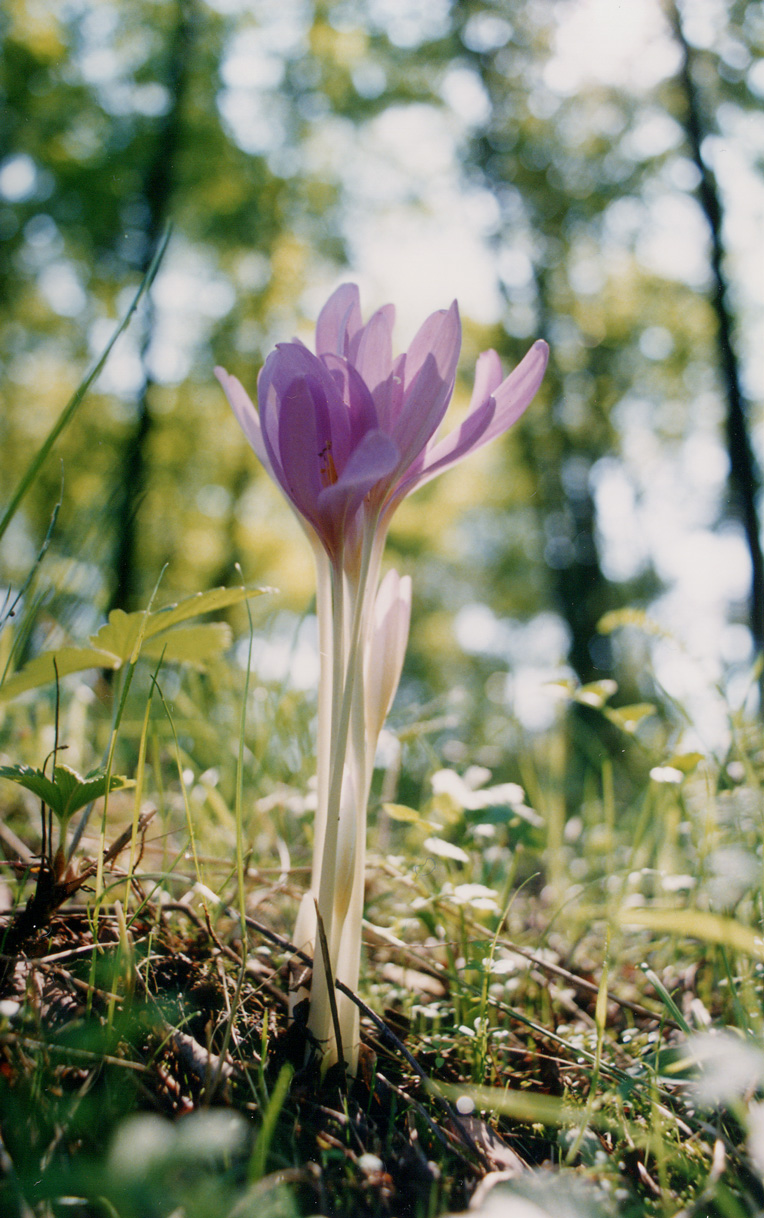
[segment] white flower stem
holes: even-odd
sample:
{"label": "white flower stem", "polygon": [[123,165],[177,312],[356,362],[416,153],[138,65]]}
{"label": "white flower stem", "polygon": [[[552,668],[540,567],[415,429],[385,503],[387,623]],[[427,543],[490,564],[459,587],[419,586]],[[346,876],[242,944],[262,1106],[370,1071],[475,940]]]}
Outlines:
{"label": "white flower stem", "polygon": [[332,573],[327,557],[322,547],[316,545],[316,607],[319,636],[319,673],[317,747],[317,804],[314,822],[313,873],[314,881],[319,875],[326,825],[331,753],[335,649],[333,640]]}
{"label": "white flower stem", "polygon": [[[367,594],[375,580],[369,578],[375,549],[373,529],[364,537],[358,578],[346,589],[342,569],[338,563],[332,570],[332,703],[329,778],[318,884],[318,906],[326,932],[332,970],[336,973],[344,925],[349,917],[358,920],[357,942],[360,954],[360,913],[356,912],[358,904],[359,869],[364,855],[366,784],[366,746],[363,725],[363,664],[366,642]],[[330,1065],[337,1057],[332,1025],[325,971],[315,960],[308,1027],[320,1043],[329,1045],[324,1064]],[[339,841],[343,786],[350,742],[350,763],[355,804],[355,817],[347,816],[351,809],[345,809],[343,833],[356,839]],[[354,851],[350,870],[343,866],[343,892],[337,891],[339,846],[345,859]],[[347,618],[345,611],[346,598],[352,610],[347,649],[344,644]],[[351,1038],[348,1048],[356,1042]]]}

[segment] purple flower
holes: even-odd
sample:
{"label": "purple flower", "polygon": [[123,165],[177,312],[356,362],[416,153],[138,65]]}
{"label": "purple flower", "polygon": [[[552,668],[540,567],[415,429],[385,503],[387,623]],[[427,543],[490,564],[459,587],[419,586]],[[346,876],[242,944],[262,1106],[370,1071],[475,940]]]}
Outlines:
{"label": "purple flower", "polygon": [[[302,903],[294,938],[314,953],[319,913],[328,944],[330,973],[355,989],[359,973],[364,885],[366,813],[377,741],[401,675],[411,608],[411,581],[391,570],[379,585],[385,536],[392,514],[404,496],[512,426],[530,402],[542,379],[549,353],[545,342],[536,342],[518,367],[504,379],[496,351],[479,356],[470,408],[461,426],[441,440],[436,436],[453,393],[461,336],[457,304],[429,316],[404,355],[392,356],[393,306],[385,305],[363,325],[357,286],[344,284],[330,298],[316,321],[316,355],[298,340],[279,345],[266,361],[258,380],[259,414],[239,381],[219,367],[215,372],[253,448],[294,509],[313,544],[316,567],[320,654],[316,813],[312,886]],[[339,1058],[327,972],[320,968],[313,973],[308,1027],[326,1065]],[[359,1039],[357,1010],[342,993],[336,997],[340,1037],[350,1072],[355,1074]]]}
{"label": "purple flower", "polygon": [[547,344],[538,340],[515,370],[503,380],[499,356],[492,350],[479,356],[470,410],[461,426],[441,440],[434,438],[452,397],[462,332],[456,302],[426,319],[406,353],[392,357],[393,305],[385,305],[363,325],[357,285],[345,284],[336,290],[323,308],[316,324],[316,355],[298,340],[278,345],[266,361],[258,380],[259,415],[239,381],[218,367],[217,376],[256,454],[302,518],[309,524],[332,560],[341,563],[345,547],[356,544],[367,527],[384,530],[401,498],[511,427],[530,403],[543,377],[548,355]]}

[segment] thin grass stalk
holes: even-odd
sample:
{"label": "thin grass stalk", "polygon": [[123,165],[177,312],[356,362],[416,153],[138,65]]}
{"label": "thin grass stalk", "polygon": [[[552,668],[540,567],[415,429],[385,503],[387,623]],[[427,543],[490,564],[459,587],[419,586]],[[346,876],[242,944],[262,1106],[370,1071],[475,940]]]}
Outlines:
{"label": "thin grass stalk", "polygon": [[[108,809],[109,793],[117,736],[136,664],[132,661],[125,667],[120,698],[115,713],[110,736],[105,766],[105,775],[106,779],[95,882],[95,898],[92,911],[91,927],[94,947],[91,960],[87,1006],[89,1015],[92,1005],[92,996],[95,991],[96,971],[98,952],[98,922],[101,904],[104,898],[103,879],[103,861],[106,848],[106,821]],[[77,842],[84,828],[91,805],[85,811],[80,821],[75,839]],[[74,847],[70,848],[70,858]]]}
{"label": "thin grass stalk", "polygon": [[159,667],[159,663],[152,677],[141,733],[136,769],[135,793],[130,851],[127,876],[125,884],[125,909],[128,909],[136,856],[138,825],[145,780],[145,769],[148,734],[155,682]]}
{"label": "thin grass stalk", "polygon": [[246,914],[243,830],[243,787],[244,765],[244,745],[246,726],[246,713],[248,700],[254,636],[254,628],[249,604],[245,602],[247,610],[249,630],[249,642],[240,721],[235,794],[236,854],[237,888],[241,921],[243,969],[246,961],[246,933],[245,922]]}

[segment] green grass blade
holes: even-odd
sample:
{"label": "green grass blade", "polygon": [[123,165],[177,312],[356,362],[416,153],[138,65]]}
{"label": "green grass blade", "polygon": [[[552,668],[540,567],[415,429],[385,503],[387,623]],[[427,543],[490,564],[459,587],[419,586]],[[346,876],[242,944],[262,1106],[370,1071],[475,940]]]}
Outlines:
{"label": "green grass blade", "polygon": [[268,1154],[274,1135],[278,1119],[286,1099],[294,1071],[290,1063],[286,1063],[281,1070],[264,1114],[262,1126],[253,1149],[248,1171],[248,1179],[250,1183],[255,1183],[265,1175]]}

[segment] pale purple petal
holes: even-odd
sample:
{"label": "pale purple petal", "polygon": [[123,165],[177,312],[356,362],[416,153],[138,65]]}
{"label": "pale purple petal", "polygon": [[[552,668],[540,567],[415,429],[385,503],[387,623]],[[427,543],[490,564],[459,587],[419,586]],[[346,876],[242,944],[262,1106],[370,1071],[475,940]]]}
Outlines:
{"label": "pale purple petal", "polygon": [[377,429],[380,422],[372,396],[367,386],[354,366],[345,359],[337,356],[325,355],[320,358],[335,386],[336,392],[343,403],[349,431],[349,452],[363,437],[367,431]]}
{"label": "pale purple petal", "polygon": [[[406,356],[403,352],[394,359],[389,385],[389,397],[383,404],[388,408],[385,425],[391,433],[393,429],[393,421],[400,416],[403,403],[406,360]],[[383,417],[380,411],[380,422]]]}
{"label": "pale purple petal", "polygon": [[301,512],[319,529],[318,498],[323,486],[321,475],[323,455],[330,438],[328,430],[328,413],[322,405],[319,395],[306,379],[300,378],[294,380],[280,399],[278,425],[278,451],[282,473],[282,487]]}
{"label": "pale purple petal", "polygon": [[494,417],[481,441],[481,445],[504,433],[523,413],[534,397],[544,376],[549,356],[549,348],[545,341],[537,340],[520,363],[493,393],[497,408]]}
{"label": "pale purple petal", "polygon": [[474,385],[469,407],[469,413],[476,409],[490,397],[502,383],[503,377],[503,372],[500,358],[495,350],[489,349],[479,355],[476,365]]}
{"label": "pale purple petal", "polygon": [[254,451],[268,473],[274,478],[274,472],[263,439],[259,416],[253,403],[238,379],[219,366],[214,369],[214,373],[224,391],[238,421]]}
{"label": "pale purple petal", "polygon": [[404,368],[404,392],[402,404],[393,424],[392,433],[401,451],[402,470],[407,469],[422,452],[442,420],[452,393],[461,337],[458,309],[455,301],[450,310],[431,315],[423,325],[407,354]]}
{"label": "pale purple petal", "polygon": [[495,416],[496,404],[494,398],[490,397],[469,413],[460,426],[430,448],[426,453],[422,462],[416,463],[414,469],[409,469],[396,490],[395,497],[396,502],[412,491],[458,462],[471,452],[482,446],[487,430]]}
{"label": "pale purple petal", "polygon": [[434,358],[440,374],[444,380],[454,379],[461,343],[461,328],[457,303],[455,300],[448,310],[440,310],[430,315],[422,325],[413,340],[406,355],[404,382],[404,393],[408,392],[423,366],[430,356]]}
{"label": "pale purple petal", "polygon": [[392,333],[395,316],[394,305],[388,304],[376,311],[365,326],[357,333],[350,345],[348,356],[372,393],[390,377],[392,370]]}
{"label": "pale purple petal", "polygon": [[264,365],[261,369],[257,381],[257,394],[261,432],[268,457],[277,477],[281,480],[281,464],[278,452],[279,447],[278,426],[280,403],[279,387],[274,382],[274,376],[278,377],[278,372],[280,365],[280,355],[278,348],[268,356]]}
{"label": "pale purple petal", "polygon": [[[400,502],[402,498],[503,433],[520,417],[535,395],[543,377],[548,358],[548,345],[539,339],[510,375],[496,387],[492,394],[469,413],[460,427],[429,448],[422,463],[417,463],[404,474],[390,502],[391,507]],[[489,359],[478,365],[476,372],[476,386],[472,398],[472,404],[496,381],[496,366],[498,359],[494,352],[485,352]]]}
{"label": "pale purple petal", "polygon": [[362,324],[359,289],[356,284],[342,284],[331,296],[320,312],[316,326],[316,354],[321,354],[347,355],[349,346]]}
{"label": "pale purple petal", "polygon": [[281,402],[295,380],[303,379],[311,385],[317,400],[324,403],[329,415],[329,436],[333,460],[338,468],[347,460],[351,447],[351,424],[347,406],[342,396],[342,388],[332,376],[323,359],[316,358],[302,343],[278,344],[276,351],[269,356],[258,382],[258,394],[261,424],[265,440],[273,449],[280,446],[276,420],[280,417]]}
{"label": "pale purple petal", "polygon": [[376,483],[388,477],[398,464],[399,452],[394,442],[382,431],[372,431],[367,434],[356,448],[336,483],[321,491],[318,500],[319,510],[324,521],[332,520],[336,529],[341,530],[345,521],[357,511],[366,496]]}

